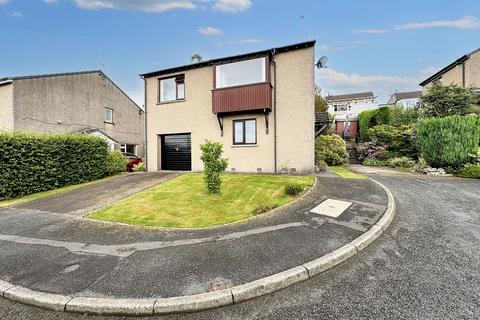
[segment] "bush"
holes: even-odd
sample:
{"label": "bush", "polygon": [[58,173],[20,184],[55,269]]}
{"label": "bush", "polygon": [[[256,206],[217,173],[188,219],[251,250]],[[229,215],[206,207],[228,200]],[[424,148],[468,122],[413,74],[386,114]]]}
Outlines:
{"label": "bush", "polygon": [[393,157],[395,158],[391,158],[386,161],[386,165],[393,168],[399,168],[397,167],[404,168],[412,168],[414,167],[416,163],[415,162],[412,158],[406,157]]}
{"label": "bush", "polygon": [[359,160],[370,159],[376,159],[380,157],[385,154],[386,151],[389,154],[387,150],[388,146],[388,145],[383,144],[379,144],[375,142],[365,142],[356,146]]}
{"label": "bush", "polygon": [[296,195],[303,191],[304,190],[304,186],[302,184],[296,183],[291,183],[284,186],[284,193],[287,195]]}
{"label": "bush", "polygon": [[126,170],[128,172],[134,172],[133,167],[137,165],[143,161],[140,159],[134,159],[128,160],[128,157],[127,159],[128,163],[127,161]]}
{"label": "bush", "polygon": [[418,110],[415,108],[407,108],[400,106],[392,106],[391,108],[390,106],[390,111],[389,124],[395,127],[397,127],[403,125],[409,125],[414,124],[418,121],[419,114]]}
{"label": "bush", "polygon": [[204,181],[206,185],[208,192],[213,193],[219,193],[221,188],[221,179],[220,175],[226,170],[228,164],[228,160],[221,157],[223,153],[223,145],[218,142],[214,142],[206,140],[205,143],[200,146],[202,152],[201,159],[204,164]]}
{"label": "bush", "polygon": [[438,167],[459,166],[470,162],[472,158],[472,154],[476,154],[480,139],[480,121],[478,116],[449,116],[442,118],[430,118],[420,121],[418,129],[418,141],[422,157],[426,160],[428,164],[434,167]]}
{"label": "bush", "polygon": [[108,175],[112,175],[120,173],[126,170],[126,167],[128,163],[128,159],[119,151],[115,150],[116,151],[109,151],[107,155],[106,174]]}
{"label": "bush", "polygon": [[374,109],[361,112],[358,116],[359,133],[360,141],[367,141],[367,133],[368,129],[377,125],[382,124],[388,124],[390,120],[390,109],[387,107],[379,107],[381,108]]}
{"label": "bush", "polygon": [[132,167],[133,172],[140,172],[145,171],[145,164],[144,162],[140,162],[136,164]]}
{"label": "bush", "polygon": [[69,185],[86,182],[102,178],[108,175],[107,165],[108,149],[106,141],[99,137],[82,134],[39,134],[16,132],[2,132],[0,136],[0,199],[10,198],[53,189]]}
{"label": "bush", "polygon": [[480,179],[480,165],[478,164],[469,164],[465,166],[465,167],[458,171],[458,176],[465,178],[471,178]]}
{"label": "bush", "polygon": [[386,164],[386,160],[381,160],[373,158],[366,158],[363,162],[362,164],[366,166],[385,166]]}
{"label": "bush", "polygon": [[322,135],[317,138],[315,142],[315,160],[316,164],[320,166],[322,160],[328,165],[341,165],[347,163],[348,159],[348,155],[346,151],[346,145],[344,140],[339,136],[335,134],[329,135]]}
{"label": "bush", "polygon": [[412,125],[403,125],[396,127],[384,124],[382,125],[378,125],[367,130],[367,135],[370,141],[380,145],[388,145],[388,151],[394,156],[405,156],[416,157],[417,153],[416,130],[416,126]]}
{"label": "bush", "polygon": [[451,84],[447,86],[444,86],[438,81],[425,92],[421,99],[420,111],[424,117],[440,117],[456,115],[466,115],[474,111],[477,98],[472,88],[466,88],[460,85],[455,84]]}

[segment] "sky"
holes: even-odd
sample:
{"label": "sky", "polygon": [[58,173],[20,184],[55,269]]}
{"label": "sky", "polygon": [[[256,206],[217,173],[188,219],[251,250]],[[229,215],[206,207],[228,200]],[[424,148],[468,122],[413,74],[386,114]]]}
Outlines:
{"label": "sky", "polygon": [[316,57],[328,56],[328,68],[316,70],[316,82],[324,95],[369,91],[373,91],[381,104],[395,91],[420,90],[418,83],[461,56],[480,47],[480,0],[329,0],[53,0],[0,0],[0,77],[101,69],[140,105],[143,105],[143,83],[138,74],[188,64],[193,54],[200,54],[205,60],[255,51],[316,39]]}

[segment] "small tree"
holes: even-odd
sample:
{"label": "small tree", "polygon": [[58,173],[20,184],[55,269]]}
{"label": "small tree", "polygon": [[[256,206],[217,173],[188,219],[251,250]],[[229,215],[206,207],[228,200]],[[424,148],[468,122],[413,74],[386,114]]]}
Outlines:
{"label": "small tree", "polygon": [[321,87],[320,89],[317,85],[315,88],[315,112],[327,112],[328,110],[328,105],[326,101],[321,95]]}
{"label": "small tree", "polygon": [[455,84],[451,84],[447,86],[443,86],[440,82],[435,82],[424,94],[421,99],[420,112],[425,117],[440,117],[458,115],[466,115],[473,112],[476,101],[477,103],[477,98],[474,92],[471,88],[466,88],[460,85]]}
{"label": "small tree", "polygon": [[195,63],[198,63],[203,61],[202,55],[201,57],[199,54],[195,54],[191,56],[191,61]]}
{"label": "small tree", "polygon": [[223,153],[223,145],[218,142],[213,142],[205,139],[205,143],[200,146],[202,152],[201,159],[204,164],[204,181],[209,193],[219,193],[221,188],[221,179],[220,175],[226,170],[228,164],[228,160],[221,157]]}

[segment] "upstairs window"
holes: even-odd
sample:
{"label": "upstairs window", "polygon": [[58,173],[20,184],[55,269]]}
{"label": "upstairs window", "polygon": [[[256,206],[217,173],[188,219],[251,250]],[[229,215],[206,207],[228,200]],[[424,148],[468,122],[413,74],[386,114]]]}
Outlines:
{"label": "upstairs window", "polygon": [[244,85],[258,83],[266,81],[266,57],[259,58],[220,65],[215,66],[216,88],[220,88]]}
{"label": "upstairs window", "polygon": [[109,108],[105,108],[104,117],[104,121],[107,123],[113,123],[113,110]]}
{"label": "upstairs window", "polygon": [[160,102],[168,102],[185,99],[185,90],[184,75],[178,75],[176,76],[159,80],[159,92]]}
{"label": "upstairs window", "polygon": [[245,120],[233,120],[233,145],[237,145],[257,144],[256,127],[256,119],[249,119]]}

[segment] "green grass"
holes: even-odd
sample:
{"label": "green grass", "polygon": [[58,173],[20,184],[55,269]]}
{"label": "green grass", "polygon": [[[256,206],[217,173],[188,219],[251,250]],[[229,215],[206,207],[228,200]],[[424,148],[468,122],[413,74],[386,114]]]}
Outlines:
{"label": "green grass", "polygon": [[16,205],[27,202],[43,198],[65,192],[75,190],[79,188],[99,183],[114,177],[107,177],[105,178],[89,182],[73,185],[63,187],[51,190],[41,192],[28,195],[10,199],[0,201],[0,208],[10,206]]}
{"label": "green grass", "polygon": [[368,177],[364,175],[355,173],[351,171],[350,171],[344,167],[336,166],[332,166],[328,168],[338,175],[344,178],[349,179],[367,179]]}
{"label": "green grass", "polygon": [[198,228],[219,225],[251,217],[255,209],[260,207],[267,208],[272,208],[280,206],[294,200],[295,196],[288,196],[284,194],[284,186],[289,183],[300,183],[306,186],[311,186],[314,182],[314,178],[310,176],[283,176],[243,174],[222,174],[222,189],[220,194],[208,194],[202,180],[203,175],[199,173],[188,173],[169,181],[151,188],[92,213],[88,217],[95,219],[145,226],[180,227]]}

